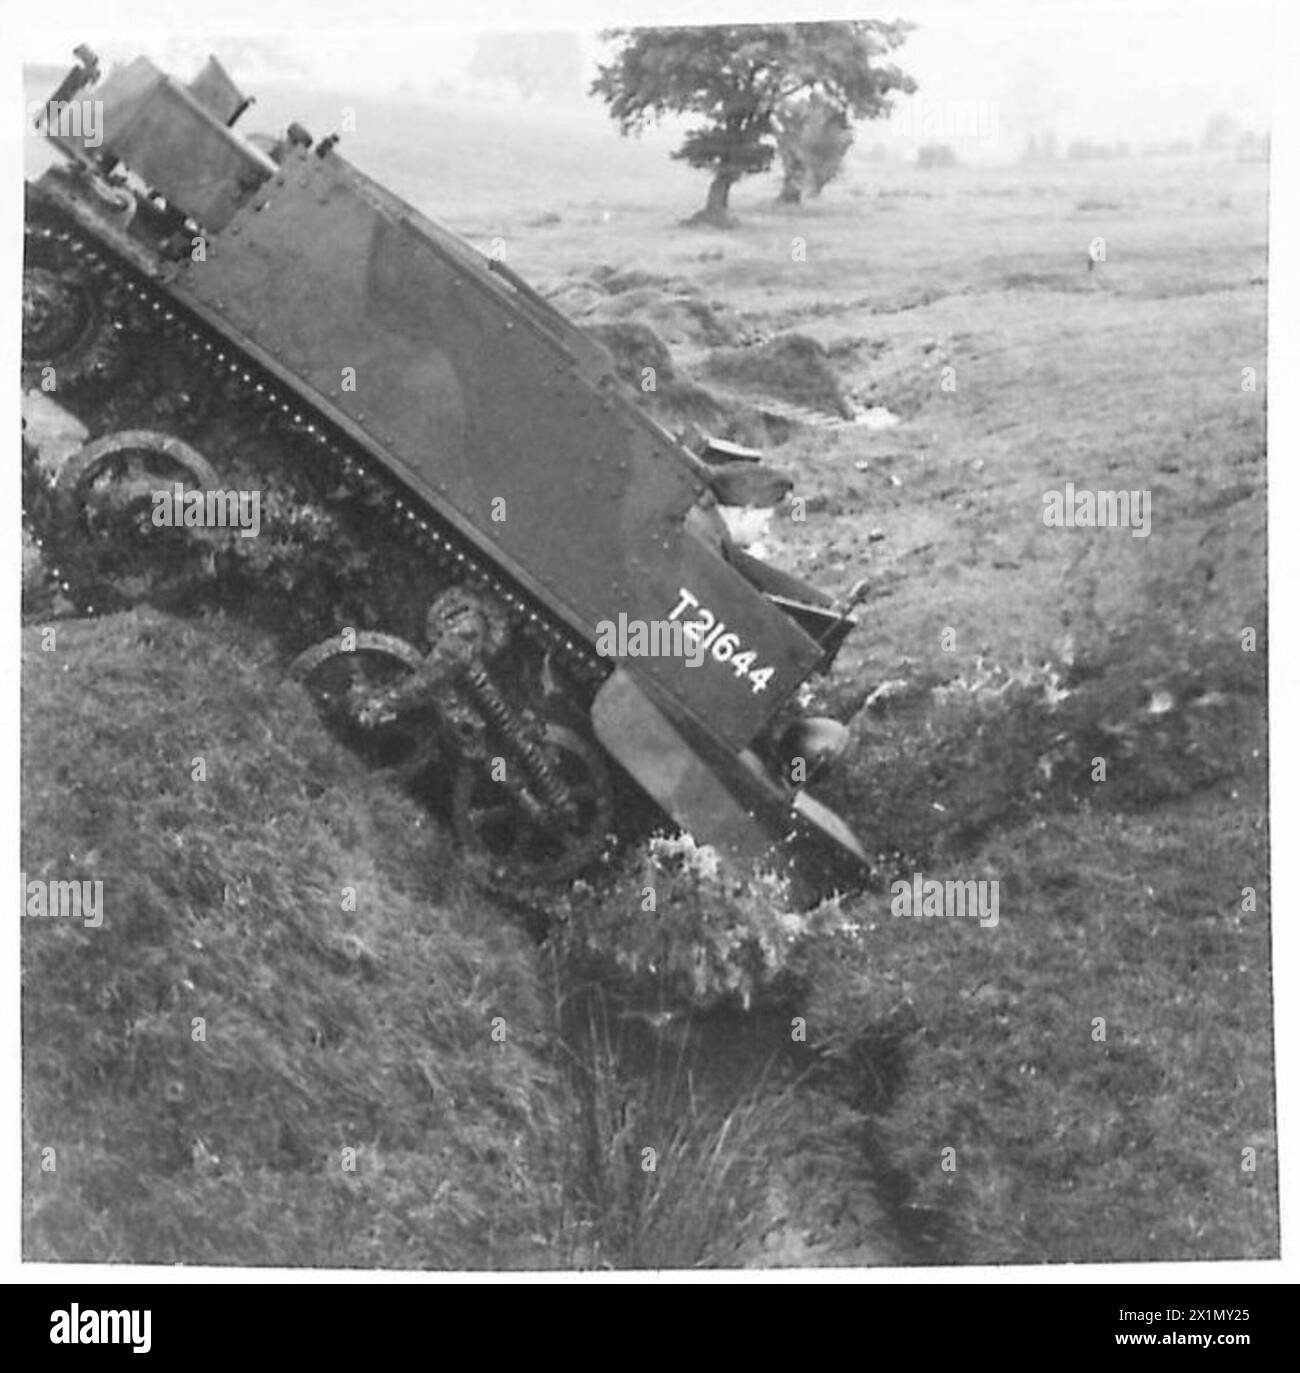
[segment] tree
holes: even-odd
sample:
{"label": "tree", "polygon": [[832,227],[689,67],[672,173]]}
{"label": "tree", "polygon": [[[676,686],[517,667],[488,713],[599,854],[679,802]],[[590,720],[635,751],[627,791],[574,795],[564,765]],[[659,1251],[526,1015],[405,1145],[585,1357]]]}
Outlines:
{"label": "tree", "polygon": [[815,196],[841,172],[845,155],[853,142],[854,134],[848,116],[815,93],[805,98],[786,102],[777,112],[777,149],[782,165],[782,185],[778,199],[787,203],[800,203],[805,192]]}
{"label": "tree", "polygon": [[915,91],[915,81],[893,64],[879,65],[879,60],[901,45],[912,26],[903,22],[855,21],[769,26],[670,27],[638,30],[612,29],[601,36],[620,45],[612,60],[601,65],[590,91],[606,101],[623,134],[638,132],[668,114],[699,114],[707,122],[690,130],[673,156],[712,174],[707,203],[693,221],[727,227],[731,186],[744,177],[769,170],[776,152],[780,109],[801,97],[818,96],[845,121],[879,117],[890,112],[890,93]]}

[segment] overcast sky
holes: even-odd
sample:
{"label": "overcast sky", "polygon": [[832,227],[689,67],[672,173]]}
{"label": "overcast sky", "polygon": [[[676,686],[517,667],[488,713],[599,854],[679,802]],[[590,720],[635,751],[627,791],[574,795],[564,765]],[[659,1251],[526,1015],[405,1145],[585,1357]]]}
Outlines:
{"label": "overcast sky", "polygon": [[[979,114],[1007,126],[1046,120],[1064,137],[1083,136],[1134,143],[1199,135],[1209,111],[1225,110],[1246,127],[1270,128],[1274,7],[1262,0],[1125,0],[1121,3],[1002,0],[997,3],[914,0],[889,9],[867,9],[867,15],[908,18],[918,25],[897,59],[920,84],[919,100],[948,108],[929,108],[931,118],[960,117],[958,106],[987,102]],[[116,7],[104,4],[55,33],[48,26],[53,13],[64,23],[65,6],[36,8],[32,18],[41,30],[27,34],[23,54],[30,60],[64,61],[73,42],[88,40],[108,57],[142,50],[174,64],[183,56],[176,42],[179,24],[215,33],[277,32],[284,57],[316,83],[337,89],[390,90],[406,82],[425,90],[439,80],[460,81],[474,48],[476,32],[438,26],[437,10],[416,3],[402,19],[403,0],[391,0],[358,27],[355,4],[291,6],[287,12],[304,26],[295,32],[286,25],[286,10],[273,4],[231,0],[205,14],[135,0],[123,16],[103,28]],[[474,14],[495,27],[565,27],[579,30],[589,63],[599,54],[595,28],[614,22],[669,22],[701,16],[701,6],[669,0],[547,3],[543,0],[504,0],[475,7]],[[710,1],[709,19],[729,21],[852,16],[855,7],[826,4]],[[147,36],[151,18],[158,28],[167,38]],[[192,38],[194,55],[206,44]]]}

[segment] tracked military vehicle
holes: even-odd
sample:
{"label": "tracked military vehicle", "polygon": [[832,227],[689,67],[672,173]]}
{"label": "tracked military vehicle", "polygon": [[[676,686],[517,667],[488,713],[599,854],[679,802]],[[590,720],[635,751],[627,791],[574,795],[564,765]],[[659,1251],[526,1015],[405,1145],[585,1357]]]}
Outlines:
{"label": "tracked military vehicle", "polygon": [[549,879],[577,873],[605,847],[628,778],[679,826],[739,864],[783,868],[793,855],[865,863],[858,839],[802,786],[844,743],[842,724],[799,716],[795,698],[810,674],[828,670],[852,625],[851,608],[734,546],[717,511],[759,469],[757,453],[710,439],[688,447],[648,416],[616,374],[612,356],[509,269],[418,212],[296,124],[274,138],[235,130],[250,103],[215,59],[185,85],[141,57],[103,77],[86,48],[37,121],[62,157],[26,189],[24,384],[54,392],[93,436],[44,489],[29,462],[25,513],[67,597],[92,614],[148,593],[148,583],[98,556],[107,541],[134,540],[159,559],[185,531],[152,527],[139,502],[152,490],[173,488],[178,502],[251,490],[264,496],[262,536],[323,548],[331,563],[293,597],[316,608],[287,620],[294,671],[340,731],[413,779],[431,770],[447,778],[455,832],[499,874]]}

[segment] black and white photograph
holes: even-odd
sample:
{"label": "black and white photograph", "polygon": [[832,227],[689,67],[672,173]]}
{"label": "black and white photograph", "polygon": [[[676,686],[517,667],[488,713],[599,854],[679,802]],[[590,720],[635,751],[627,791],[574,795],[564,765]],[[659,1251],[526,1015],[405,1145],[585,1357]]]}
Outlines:
{"label": "black and white photograph", "polygon": [[[1296,447],[1268,441],[1281,326],[1272,270],[1276,79],[1285,80],[1272,2],[1002,3],[638,5],[386,10],[46,8],[17,23],[7,334],[20,384],[20,504],[10,802],[20,885],[9,1106],[22,1114],[16,1263],[31,1282],[65,1271],[336,1272],[869,1281],[886,1270],[1022,1273],[1066,1266],[1278,1272],[1283,971],[1275,967],[1273,850],[1291,837],[1269,804],[1285,762],[1269,613],[1294,600],[1296,557],[1275,483]],[[73,1307],[52,1317],[52,1343],[150,1343],[146,1328]],[[1212,1330],[1165,1319],[1165,1343],[1247,1343],[1224,1308]]]}

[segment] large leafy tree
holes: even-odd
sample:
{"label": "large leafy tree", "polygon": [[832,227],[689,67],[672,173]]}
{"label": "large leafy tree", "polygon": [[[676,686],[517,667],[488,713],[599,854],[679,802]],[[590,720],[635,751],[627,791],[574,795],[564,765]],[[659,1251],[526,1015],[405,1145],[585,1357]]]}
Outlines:
{"label": "large leafy tree", "polygon": [[792,99],[781,106],[777,113],[777,147],[782,169],[782,185],[779,198],[782,202],[799,203],[805,191],[816,197],[827,184],[839,175],[846,155],[853,142],[853,129],[846,115],[815,94],[809,97]]}
{"label": "large leafy tree", "polygon": [[637,132],[668,114],[699,114],[705,122],[690,130],[673,156],[712,173],[707,203],[695,220],[726,226],[730,188],[743,177],[768,170],[776,152],[780,110],[789,102],[816,95],[845,120],[875,118],[889,112],[891,93],[915,91],[915,82],[895,64],[881,61],[904,42],[911,24],[870,20],[763,26],[671,27],[635,30],[611,29],[601,37],[618,45],[612,60],[601,65],[591,91],[606,101],[623,134]]}

